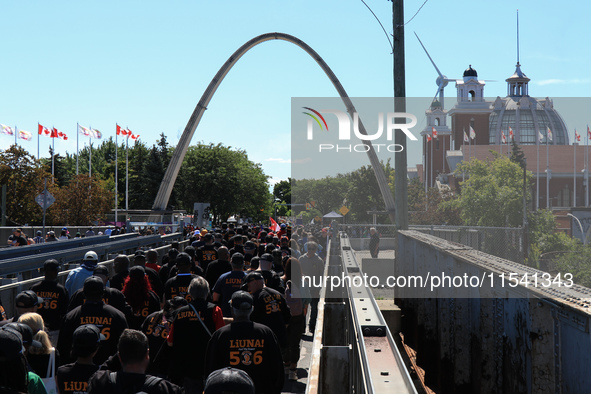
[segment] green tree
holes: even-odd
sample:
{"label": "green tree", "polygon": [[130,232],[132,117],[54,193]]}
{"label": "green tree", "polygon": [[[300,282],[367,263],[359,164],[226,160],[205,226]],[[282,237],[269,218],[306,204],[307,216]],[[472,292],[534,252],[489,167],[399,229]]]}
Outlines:
{"label": "green tree", "polygon": [[510,159],[513,162],[519,164],[522,169],[526,169],[526,160],[525,155],[523,151],[519,145],[518,146],[514,139],[512,142],[512,151]]}
{"label": "green tree", "polygon": [[[467,178],[464,182],[460,182],[461,190],[459,197],[445,204],[446,208],[459,208],[461,220],[468,225],[505,227],[503,226],[517,227],[523,223],[523,198],[524,188],[523,169],[516,163],[512,162],[504,156],[497,156],[492,162],[473,159],[468,162],[464,162],[459,165],[455,173],[459,176],[464,171]],[[525,182],[528,186],[531,182],[532,174],[528,171]],[[527,202],[531,199],[529,186],[525,190]]]}
{"label": "green tree", "polygon": [[49,221],[54,224],[75,225],[90,225],[99,220],[104,219],[106,215],[112,209],[114,194],[108,189],[107,182],[94,175],[90,177],[86,174],[81,174],[73,177],[68,185],[59,188],[55,187],[50,190],[56,199],[55,203],[48,209]]}
{"label": "green tree", "polygon": [[409,223],[418,225],[437,224],[458,225],[462,224],[459,209],[453,201],[457,196],[449,190],[444,190],[440,191],[436,187],[430,188],[425,192],[424,185],[417,177],[409,182],[408,190]]}
{"label": "green tree", "polygon": [[22,147],[13,144],[7,149],[0,152],[0,185],[7,185],[7,197],[6,212],[7,222],[14,225],[37,224],[41,222],[42,216],[42,211],[39,205],[35,202],[34,198],[43,190],[44,180],[46,177],[50,181],[52,174],[42,167],[39,162]]}

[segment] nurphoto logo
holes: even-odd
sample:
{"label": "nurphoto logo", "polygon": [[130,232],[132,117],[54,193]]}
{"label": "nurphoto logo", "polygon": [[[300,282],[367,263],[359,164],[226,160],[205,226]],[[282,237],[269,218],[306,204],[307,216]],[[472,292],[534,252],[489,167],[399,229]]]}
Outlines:
{"label": "nurphoto logo", "polygon": [[[371,135],[362,125],[360,130],[360,122],[358,112],[353,113],[353,120],[346,112],[338,110],[330,109],[316,110],[309,107],[301,107],[307,111],[302,113],[309,117],[307,120],[307,140],[313,140],[315,127],[321,131],[330,132],[327,121],[322,114],[332,114],[336,116],[338,123],[338,132],[337,136],[339,141],[350,141],[353,133],[356,138],[364,142],[360,144],[335,144],[323,143],[319,144],[319,152],[332,150],[337,152],[341,151],[356,152],[367,152],[373,148],[378,152],[385,149],[389,152],[401,152],[404,148],[399,144],[394,144],[376,143],[384,134],[384,129],[386,141],[390,142],[394,140],[394,131],[397,129],[401,130],[410,140],[416,141],[417,139],[410,130],[417,124],[417,119],[415,115],[407,113],[388,112],[385,117],[383,112],[378,112],[378,124],[377,131]],[[410,119],[409,123],[395,123],[395,118],[404,119]],[[362,133],[365,129],[366,133]]]}

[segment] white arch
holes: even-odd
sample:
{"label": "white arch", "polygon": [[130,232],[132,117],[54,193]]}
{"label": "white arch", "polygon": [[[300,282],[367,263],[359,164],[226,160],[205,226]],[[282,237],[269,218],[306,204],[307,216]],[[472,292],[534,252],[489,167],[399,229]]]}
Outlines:
{"label": "white arch", "polygon": [[[248,41],[232,54],[216,74],[206,89],[192,114],[178,143],[162,181],[152,208],[155,211],[165,210],[185,155],[197,127],[213,95],[226,75],[238,60],[253,47],[266,41],[275,40],[283,40],[297,45],[309,54],[319,65],[331,81],[342,99],[351,118],[356,111],[348,95],[331,69],[315,51],[303,41],[291,35],[276,32],[263,34]],[[367,152],[388,212],[393,213],[395,209],[394,200],[387,182],[386,176],[370,141],[362,141],[372,148]],[[360,119],[358,128],[363,135],[367,134],[364,126]]]}

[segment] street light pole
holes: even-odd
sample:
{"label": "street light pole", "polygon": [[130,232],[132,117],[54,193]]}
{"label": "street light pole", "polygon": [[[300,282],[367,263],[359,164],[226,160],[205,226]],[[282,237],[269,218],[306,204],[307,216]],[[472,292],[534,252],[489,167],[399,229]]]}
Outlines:
{"label": "street light pole", "polygon": [[584,233],[582,225],[580,221],[577,217],[570,213],[567,213],[567,216],[569,216],[575,219],[578,224],[579,227],[583,238],[583,242],[585,246],[587,242],[587,235]]}

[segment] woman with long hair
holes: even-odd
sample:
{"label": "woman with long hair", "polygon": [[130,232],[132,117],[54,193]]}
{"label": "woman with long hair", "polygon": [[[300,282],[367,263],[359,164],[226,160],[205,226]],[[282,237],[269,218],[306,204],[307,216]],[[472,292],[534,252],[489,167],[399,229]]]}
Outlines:
{"label": "woman with long hair", "polygon": [[47,378],[48,365],[50,361],[52,352],[55,352],[55,370],[60,364],[60,359],[59,354],[52,344],[44,324],[43,318],[38,313],[25,313],[19,317],[18,322],[25,324],[31,328],[34,335],[33,340],[41,343],[41,347],[30,346],[26,355],[26,358],[32,370],[42,378]]}
{"label": "woman with long hair", "polygon": [[152,313],[160,310],[160,299],[157,294],[153,291],[150,283],[143,266],[134,266],[129,270],[129,275],[125,280],[122,291],[125,296],[128,303],[131,307],[133,312],[133,316],[128,318],[129,328],[139,330],[146,317]]}
{"label": "woman with long hair", "polygon": [[310,294],[308,289],[302,286],[302,273],[299,261],[295,257],[290,257],[285,266],[285,272],[282,278],[286,286],[285,295],[286,301],[290,309],[291,317],[287,328],[288,346],[284,359],[284,366],[290,380],[297,380],[297,363],[300,357],[300,347],[301,337],[305,330],[307,307],[310,302]]}

